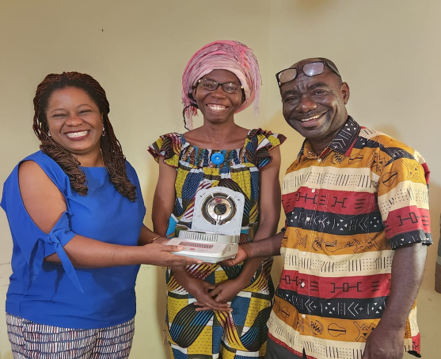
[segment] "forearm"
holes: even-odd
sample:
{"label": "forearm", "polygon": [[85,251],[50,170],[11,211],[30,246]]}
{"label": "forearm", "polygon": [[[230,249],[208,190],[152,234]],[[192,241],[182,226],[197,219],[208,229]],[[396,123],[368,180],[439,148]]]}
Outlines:
{"label": "forearm", "polygon": [[162,202],[156,198],[153,205],[152,213],[153,231],[159,235],[165,236],[167,232],[170,217],[173,209],[172,205]]}
{"label": "forearm", "polygon": [[244,244],[240,246],[247,252],[247,259],[255,258],[259,258],[271,256],[280,255],[280,250],[282,241],[284,236],[284,232],[280,232],[274,236],[262,240]]}
{"label": "forearm", "polygon": [[168,224],[168,219],[170,215],[162,215],[159,213],[155,214],[157,215],[152,215],[153,227],[154,231],[160,235],[165,236],[167,232]]}
{"label": "forearm", "polygon": [[240,274],[235,280],[239,280],[242,284],[243,289],[244,288],[249,285],[250,282],[257,269],[261,266],[263,258],[254,258],[250,259],[247,259],[244,263],[244,265]]}
{"label": "forearm", "polygon": [[[76,235],[64,246],[64,250],[71,261],[74,267],[92,268],[118,266],[142,264],[148,264],[146,260],[144,251],[140,251],[140,247],[111,244],[103,242],[82,236]],[[62,263],[56,253],[55,253],[45,258],[45,261],[57,263]]]}
{"label": "forearm", "polygon": [[175,201],[176,200],[175,191],[176,169],[167,165],[162,156],[159,161],[159,176],[153,200],[152,214],[153,228],[156,233],[165,236],[168,228],[168,224],[170,216],[173,212]]}
{"label": "forearm", "polygon": [[[276,219],[275,215],[268,219],[263,219],[255,236],[252,242],[258,242],[270,237],[274,236],[277,228],[278,214]],[[263,259],[261,256],[256,258],[251,258],[246,260],[240,275],[239,275],[238,279],[242,281],[244,286],[248,286],[252,277],[253,277],[257,269],[261,266]]]}
{"label": "forearm", "polygon": [[423,276],[427,251],[427,246],[419,244],[407,246],[395,250],[392,266],[391,283],[391,289],[386,308],[381,319],[380,324],[403,330],[406,324],[409,313],[417,296],[422,280]]}
{"label": "forearm", "polygon": [[191,278],[190,274],[187,271],[185,267],[179,266],[175,266],[171,267],[173,274],[173,275],[178,284],[180,285],[187,290],[188,290],[187,283],[189,278]]}

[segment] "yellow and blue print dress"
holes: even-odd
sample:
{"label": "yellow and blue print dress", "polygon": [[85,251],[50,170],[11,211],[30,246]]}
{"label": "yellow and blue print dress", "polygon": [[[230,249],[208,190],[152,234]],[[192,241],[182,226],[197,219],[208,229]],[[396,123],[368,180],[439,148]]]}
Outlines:
{"label": "yellow and blue print dress", "polygon": [[[174,359],[212,359],[221,358],[226,359],[261,358],[265,355],[267,332],[266,323],[269,317],[273,295],[273,287],[270,276],[272,257],[264,261],[247,286],[231,302],[232,313],[213,311],[196,311],[195,298],[179,285],[170,269],[167,272],[167,320],[169,332],[168,338]],[[240,243],[252,241],[258,228],[259,212],[259,170],[271,161],[270,150],[278,146],[286,140],[285,136],[258,129],[249,131],[242,148],[231,150],[215,150],[199,148],[188,143],[183,134],[171,133],[162,136],[149,147],[149,151],[158,163],[161,156],[166,164],[176,168],[177,174],[175,185],[176,198],[173,212],[170,218],[167,234],[177,236],[179,230],[191,228],[196,193],[201,189],[222,186],[242,193],[245,197],[245,204]],[[204,263],[200,265],[187,266],[187,271],[191,275],[216,285],[239,276],[243,265],[228,267],[217,264]],[[222,153],[224,159],[223,163],[215,164],[210,161],[213,153]]]}

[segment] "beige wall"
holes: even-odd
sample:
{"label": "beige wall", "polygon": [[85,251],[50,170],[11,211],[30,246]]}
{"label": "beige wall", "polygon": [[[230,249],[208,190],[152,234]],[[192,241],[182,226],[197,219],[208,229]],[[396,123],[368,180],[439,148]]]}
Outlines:
{"label": "beige wall", "polygon": [[[321,0],[223,0],[156,1],[136,0],[63,0],[0,0],[0,154],[1,158],[0,179],[2,184],[18,160],[39,148],[31,129],[33,96],[36,86],[47,73],[74,70],[92,74],[106,89],[111,106],[110,117],[127,157],[138,171],[147,207],[151,206],[157,171],[155,163],[146,152],[146,147],[164,132],[182,131],[180,95],[180,77],[186,63],[195,50],[208,42],[218,39],[237,39],[252,47],[259,58],[264,82],[260,115],[254,117],[251,108],[237,116],[237,121],[245,127],[263,127],[288,135],[289,139],[282,149],[283,169],[294,159],[302,140],[283,120],[279,98],[273,74],[302,58],[313,56],[324,56],[334,60],[351,87],[350,113],[362,124],[383,131],[418,149],[428,161],[432,171],[431,188],[432,227],[437,241],[441,203],[441,161],[434,149],[441,130],[438,103],[441,76],[439,35],[441,31],[441,6],[439,0],[329,1]],[[166,348],[162,343],[164,308],[164,270],[145,265],[141,270],[137,285],[138,301],[137,330],[131,358],[166,358]],[[419,298],[419,313],[424,357],[430,359],[438,357],[439,343],[437,326],[441,324],[441,295],[433,291],[436,249],[433,245],[429,250],[426,274]],[[11,241],[5,215],[0,212],[0,303],[4,300],[10,272]],[[0,359],[12,359],[2,313],[0,319]],[[145,223],[151,224],[149,213]],[[281,266],[279,261],[274,276]]]}

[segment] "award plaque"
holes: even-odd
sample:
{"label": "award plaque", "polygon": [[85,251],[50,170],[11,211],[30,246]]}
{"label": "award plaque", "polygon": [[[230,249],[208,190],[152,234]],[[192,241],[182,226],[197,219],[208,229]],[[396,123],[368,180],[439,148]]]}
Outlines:
{"label": "award plaque", "polygon": [[213,188],[199,190],[196,195],[192,226],[191,230],[181,230],[176,238],[171,239],[167,244],[183,246],[184,250],[173,253],[180,255],[191,257],[203,260],[204,262],[215,263],[234,257],[237,253],[240,236],[244,205],[245,199],[243,194],[224,187],[211,187]]}

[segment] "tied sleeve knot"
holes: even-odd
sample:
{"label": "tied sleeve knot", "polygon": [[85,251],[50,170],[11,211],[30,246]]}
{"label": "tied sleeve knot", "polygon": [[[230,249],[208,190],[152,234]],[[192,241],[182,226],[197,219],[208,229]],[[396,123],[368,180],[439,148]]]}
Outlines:
{"label": "tied sleeve knot", "polygon": [[55,233],[49,233],[46,240],[46,238],[39,238],[44,241],[48,240],[47,241],[48,243],[54,245],[56,249],[56,247],[61,245],[60,241]]}
{"label": "tied sleeve knot", "polygon": [[70,228],[70,216],[68,212],[64,212],[49,234],[44,233],[37,241],[32,252],[29,263],[29,269],[30,273],[27,277],[26,290],[31,285],[33,281],[39,274],[42,268],[44,260],[49,254],[46,253],[48,245],[54,249],[60,260],[63,268],[67,276],[80,291],[84,294],[84,291],[81,285],[75,270],[69,258],[64,249],[64,245],[76,235]]}

